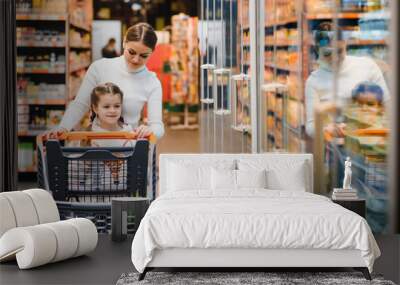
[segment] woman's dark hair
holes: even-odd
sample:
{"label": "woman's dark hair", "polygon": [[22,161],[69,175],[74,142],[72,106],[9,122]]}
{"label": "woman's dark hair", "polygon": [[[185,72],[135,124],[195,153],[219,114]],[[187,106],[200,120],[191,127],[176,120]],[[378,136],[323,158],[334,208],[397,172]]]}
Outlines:
{"label": "woman's dark hair", "polygon": [[[92,123],[96,116],[96,114],[93,108],[93,106],[97,106],[101,96],[106,94],[119,95],[122,103],[123,99],[123,93],[119,87],[112,83],[108,82],[97,86],[92,90],[91,95],[90,107],[91,111],[90,122],[91,120]],[[124,121],[122,117],[122,115],[119,120],[123,123]]]}
{"label": "woman's dark hair", "polygon": [[125,41],[128,42],[133,41],[137,41],[141,42],[152,50],[154,50],[157,43],[157,36],[152,26],[146,23],[139,23],[130,27],[127,31],[125,35]]}

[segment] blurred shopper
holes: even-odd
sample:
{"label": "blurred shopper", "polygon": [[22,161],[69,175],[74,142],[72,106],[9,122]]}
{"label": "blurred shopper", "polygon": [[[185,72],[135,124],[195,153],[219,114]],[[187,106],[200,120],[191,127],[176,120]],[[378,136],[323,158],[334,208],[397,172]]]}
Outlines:
{"label": "blurred shopper", "polygon": [[103,58],[113,58],[118,56],[118,54],[116,50],[116,42],[115,38],[110,38],[107,43],[102,49],[101,53]]}
{"label": "blurred shopper", "polygon": [[[377,64],[371,59],[367,57],[361,57],[351,56],[346,54],[346,45],[345,41],[341,39],[341,34],[340,30],[334,32],[332,22],[322,22],[314,33],[314,40],[317,53],[319,66],[317,70],[313,71],[307,79],[305,88],[306,112],[306,133],[313,138],[315,129],[314,114],[317,107],[319,110],[332,109],[328,106],[334,104],[339,108],[344,106],[349,102],[351,102],[353,90],[362,82],[367,82],[378,85],[382,89],[384,101],[389,97],[388,89],[383,75]],[[339,116],[336,121],[325,126],[324,131],[329,133],[334,136],[343,136],[343,132],[346,125],[341,121]],[[336,99],[334,92],[334,85],[336,85]],[[335,41],[335,32],[336,36],[337,41]]]}

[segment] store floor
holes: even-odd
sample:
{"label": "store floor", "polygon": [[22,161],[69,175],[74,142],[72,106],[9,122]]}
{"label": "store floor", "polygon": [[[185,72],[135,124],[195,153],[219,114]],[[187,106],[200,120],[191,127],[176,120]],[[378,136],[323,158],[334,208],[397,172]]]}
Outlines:
{"label": "store floor", "polygon": [[171,130],[170,128],[166,128],[166,132],[163,138],[158,142],[157,147],[157,154],[166,153],[200,153],[200,143],[199,130]]}

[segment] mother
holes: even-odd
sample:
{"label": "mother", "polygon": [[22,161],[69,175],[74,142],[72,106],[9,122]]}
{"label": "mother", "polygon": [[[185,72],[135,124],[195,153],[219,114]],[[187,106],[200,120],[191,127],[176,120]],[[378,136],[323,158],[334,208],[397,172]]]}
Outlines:
{"label": "mother", "polygon": [[[57,130],[51,131],[54,136],[55,131],[60,132],[68,131],[77,125],[90,108],[90,95],[94,87],[107,82],[111,82],[119,86],[123,92],[124,96],[122,114],[124,121],[132,126],[138,134],[139,138],[144,137],[152,133],[158,138],[162,137],[164,133],[164,126],[162,120],[162,90],[160,82],[154,73],[149,71],[145,65],[149,57],[154,50],[157,42],[157,37],[152,27],[145,23],[139,23],[129,28],[125,35],[123,44],[124,52],[120,57],[112,58],[104,58],[96,61],[91,64],[86,74],[76,97],[70,104]],[[138,125],[143,107],[146,102],[148,106],[148,125]]]}

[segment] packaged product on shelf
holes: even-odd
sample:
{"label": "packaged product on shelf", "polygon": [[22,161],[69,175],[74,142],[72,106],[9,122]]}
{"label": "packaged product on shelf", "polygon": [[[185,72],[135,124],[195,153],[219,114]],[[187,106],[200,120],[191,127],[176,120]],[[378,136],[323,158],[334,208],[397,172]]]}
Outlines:
{"label": "packaged product on shelf", "polygon": [[30,128],[34,130],[46,130],[46,121],[47,117],[46,110],[44,106],[40,106],[35,105],[31,106],[30,107]]}
{"label": "packaged product on shelf", "polygon": [[47,110],[47,123],[46,121],[47,128],[52,128],[58,126],[64,114],[64,111],[62,110]]}
{"label": "packaged product on shelf", "polygon": [[19,142],[18,145],[18,168],[21,170],[26,170],[30,168],[33,168],[34,164],[34,146],[32,142]]}
{"label": "packaged product on shelf", "polygon": [[66,45],[65,35],[62,31],[47,29],[36,29],[35,27],[27,26],[19,26],[16,28],[17,34],[17,45],[20,46],[44,46],[42,47],[53,46],[62,47]]}
{"label": "packaged product on shelf", "polygon": [[306,4],[306,8],[307,12],[311,14],[326,13],[331,13],[335,10],[336,6],[334,5],[336,5],[335,1],[317,0],[307,0]]}
{"label": "packaged product on shelf", "polygon": [[67,10],[68,0],[42,0],[44,1],[36,0],[16,0],[16,9],[17,13],[22,13],[26,14],[30,13],[37,14],[64,14]]}
{"label": "packaged product on shelf", "polygon": [[27,104],[18,104],[17,107],[17,111],[18,115],[23,114],[29,114],[29,105]]}

